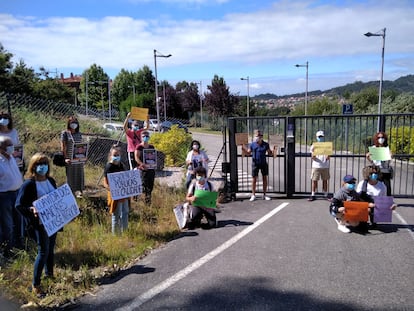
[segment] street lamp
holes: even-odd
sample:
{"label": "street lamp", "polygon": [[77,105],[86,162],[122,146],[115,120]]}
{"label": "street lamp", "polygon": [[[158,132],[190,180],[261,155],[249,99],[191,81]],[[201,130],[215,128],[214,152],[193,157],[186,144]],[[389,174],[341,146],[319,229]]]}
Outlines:
{"label": "street lamp", "polygon": [[[296,64],[295,66],[299,68],[300,67],[306,67],[306,80],[305,97],[305,112],[304,114],[306,118],[307,114],[308,96],[308,73],[309,63],[307,60],[305,64]],[[307,144],[307,120],[305,117],[305,125],[304,129],[305,141],[306,146]]]}
{"label": "street lamp", "polygon": [[[385,41],[386,32],[386,28],[384,28],[376,33],[367,32],[367,33],[363,34],[368,37],[375,36],[381,36],[383,40],[382,51],[382,55],[381,74],[379,88],[378,110],[379,115],[382,113],[382,89],[383,79],[384,61]],[[380,116],[379,116],[378,125],[378,132],[379,130],[380,132],[381,128]]]}
{"label": "street lamp", "polygon": [[157,60],[156,62],[157,57],[159,57],[168,58],[172,56],[171,54],[166,55],[160,54],[155,48],[154,50],[154,54],[155,80],[155,98],[156,104],[157,120],[157,124],[160,124],[160,111],[159,104],[158,89],[157,70]]}
{"label": "street lamp", "polygon": [[[249,83],[250,79],[249,81],[249,76],[245,77],[247,78],[241,78],[239,79],[247,81],[247,118],[249,118],[249,90],[250,88]],[[247,131],[249,135],[249,119],[247,119]]]}
{"label": "street lamp", "polygon": [[135,85],[134,84],[130,86],[128,86],[128,88],[132,88],[133,90],[133,99],[134,107],[136,105],[135,94],[136,94],[135,91]]}
{"label": "street lamp", "polygon": [[202,98],[202,82],[200,79],[200,82],[195,82],[195,83],[200,85],[200,92],[199,90],[200,96],[199,94],[200,100],[200,127],[202,127],[203,119],[203,115]]}

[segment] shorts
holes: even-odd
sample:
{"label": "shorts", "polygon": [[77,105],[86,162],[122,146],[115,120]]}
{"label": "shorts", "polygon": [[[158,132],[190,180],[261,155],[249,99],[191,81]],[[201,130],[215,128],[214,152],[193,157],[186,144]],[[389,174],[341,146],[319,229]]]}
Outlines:
{"label": "shorts", "polygon": [[311,180],[313,181],[317,181],[321,179],[324,180],[329,180],[330,178],[329,168],[312,168],[311,176]]}
{"label": "shorts", "polygon": [[268,164],[267,163],[261,164],[257,164],[253,163],[252,168],[252,177],[257,177],[260,169],[262,176],[268,176],[269,170]]}

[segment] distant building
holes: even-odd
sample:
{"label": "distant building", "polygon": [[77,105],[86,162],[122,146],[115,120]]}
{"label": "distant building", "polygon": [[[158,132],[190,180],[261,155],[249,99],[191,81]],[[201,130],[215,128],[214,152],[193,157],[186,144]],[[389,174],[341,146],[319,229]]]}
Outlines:
{"label": "distant building", "polygon": [[72,73],[71,72],[70,77],[66,78],[65,78],[63,73],[61,73],[61,76],[59,80],[62,83],[73,89],[75,94],[74,99],[75,97],[75,105],[77,105],[78,96],[80,89],[80,83],[82,79],[82,75],[75,75]]}

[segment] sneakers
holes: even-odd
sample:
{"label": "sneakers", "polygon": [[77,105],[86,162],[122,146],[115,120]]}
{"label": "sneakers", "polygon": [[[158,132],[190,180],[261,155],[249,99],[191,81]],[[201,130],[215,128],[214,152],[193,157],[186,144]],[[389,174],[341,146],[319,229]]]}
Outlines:
{"label": "sneakers", "polygon": [[253,195],[251,196],[249,201],[255,201],[256,199],[256,197],[257,196]]}
{"label": "sneakers", "polygon": [[268,201],[272,199],[268,196],[264,195],[263,197],[264,198],[262,199]]}
{"label": "sneakers", "polygon": [[338,226],[338,230],[344,233],[350,233],[350,229],[345,226],[346,225],[341,224],[341,223],[336,217],[335,220],[337,222]]}
{"label": "sneakers", "polygon": [[33,284],[31,290],[33,294],[35,294],[37,298],[44,298],[46,295],[44,291],[42,289],[40,285],[39,286],[35,286]]}
{"label": "sneakers", "polygon": [[315,201],[316,197],[315,199],[315,196],[310,196],[308,199],[308,201]]}

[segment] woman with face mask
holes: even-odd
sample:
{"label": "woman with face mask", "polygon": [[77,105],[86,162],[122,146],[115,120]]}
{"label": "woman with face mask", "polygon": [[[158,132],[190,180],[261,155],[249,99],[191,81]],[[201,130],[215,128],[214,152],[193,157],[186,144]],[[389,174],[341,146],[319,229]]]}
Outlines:
{"label": "woman with face mask", "polygon": [[362,198],[356,191],[356,178],[351,175],[346,175],[343,179],[342,187],[337,191],[335,193],[332,199],[330,206],[330,214],[334,217],[336,222],[338,226],[338,230],[344,233],[348,233],[351,232],[350,228],[354,228],[358,231],[365,233],[368,229],[367,222],[358,222],[352,223],[346,222],[344,218],[345,212],[344,201],[362,201],[368,202],[368,208],[374,207],[374,203],[371,203],[373,198]]}
{"label": "woman with face mask", "polygon": [[48,157],[42,153],[36,153],[30,160],[28,167],[29,178],[23,184],[18,193],[16,201],[16,208],[27,220],[33,230],[33,237],[36,241],[38,246],[38,252],[35,260],[32,287],[32,291],[38,298],[43,297],[46,293],[42,290],[41,283],[41,275],[44,268],[46,277],[53,278],[54,262],[54,251],[56,240],[57,232],[49,237],[38,215],[38,212],[33,205],[34,201],[56,189],[56,181],[50,175],[50,165]]}
{"label": "woman with face mask", "polygon": [[15,245],[15,237],[14,233],[17,225],[14,220],[14,207],[18,191],[23,182],[23,179],[16,162],[15,158],[13,157],[14,147],[12,141],[9,137],[0,135],[0,208],[1,212],[0,221],[0,249],[5,257],[9,257],[11,248]]}
{"label": "woman with face mask", "polygon": [[[366,155],[366,159],[373,164],[378,167],[381,173],[381,181],[383,181],[386,186],[387,190],[387,196],[391,196],[391,180],[393,177],[393,170],[390,164],[391,164],[391,160],[383,161],[373,160],[371,157],[371,153],[368,152]],[[388,135],[383,132],[377,132],[373,137],[373,147],[377,148],[382,147],[388,147]]]}
{"label": "woman with face mask", "polygon": [[117,200],[113,200],[111,196],[109,184],[108,179],[108,174],[118,172],[124,171],[125,169],[121,161],[121,146],[115,145],[111,147],[108,157],[108,161],[105,167],[104,172],[104,186],[107,190],[107,195],[108,201],[109,211],[112,217],[112,232],[114,235],[123,233],[127,230],[128,226],[128,218],[130,202],[130,198],[126,198]]}
{"label": "woman with face mask", "polygon": [[79,123],[76,117],[72,116],[68,118],[67,123],[66,130],[62,131],[61,136],[61,150],[65,158],[66,167],[66,172],[67,182],[70,187],[72,191],[77,197],[81,196],[84,189],[84,162],[72,162],[74,158],[74,154],[75,144],[82,143],[82,135],[80,131]]}
{"label": "woman with face mask", "polygon": [[190,145],[190,150],[187,154],[186,161],[187,166],[186,183],[187,190],[191,182],[195,177],[195,169],[198,167],[204,167],[206,170],[206,176],[208,172],[208,164],[209,160],[207,154],[203,151],[201,149],[201,145],[199,141],[195,140],[193,140]]}

